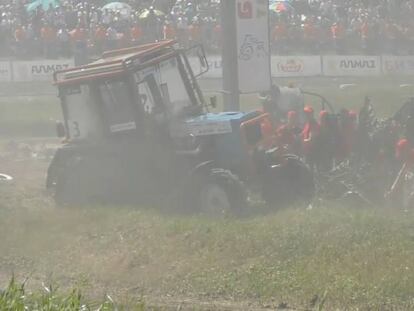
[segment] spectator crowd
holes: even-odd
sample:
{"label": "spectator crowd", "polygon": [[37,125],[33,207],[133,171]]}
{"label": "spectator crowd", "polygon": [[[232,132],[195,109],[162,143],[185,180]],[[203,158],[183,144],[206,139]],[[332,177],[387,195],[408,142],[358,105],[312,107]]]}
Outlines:
{"label": "spectator crowd", "polygon": [[[219,52],[221,47],[221,34],[219,0],[192,0],[160,1],[138,0],[122,1],[129,5],[126,10],[103,9],[108,1],[100,0],[83,1],[79,0],[57,0],[46,9],[41,6],[28,12],[27,6],[30,1],[22,0],[0,0],[0,57],[32,58],[37,57],[55,58],[72,56],[77,51],[87,52],[92,55],[99,54],[105,50],[124,47],[164,39],[176,39],[184,46],[202,42],[209,52]],[[271,1],[270,38],[273,53],[282,54],[352,54],[356,53],[377,54],[414,54],[414,0],[291,0],[289,1]]]}

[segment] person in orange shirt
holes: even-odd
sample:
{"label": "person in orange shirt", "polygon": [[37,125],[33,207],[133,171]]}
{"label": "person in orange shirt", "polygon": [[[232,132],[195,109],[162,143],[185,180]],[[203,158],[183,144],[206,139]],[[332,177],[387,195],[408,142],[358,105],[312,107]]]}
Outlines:
{"label": "person in orange shirt", "polygon": [[103,24],[99,24],[97,28],[96,29],[94,38],[95,40],[95,48],[97,53],[100,54],[103,52],[103,49],[106,37],[106,28]]}
{"label": "person in orange shirt", "polygon": [[131,29],[127,28],[125,30],[120,33],[119,32],[118,39],[118,43],[120,48],[126,48],[131,46],[131,35],[130,30]]}
{"label": "person in orange shirt", "polygon": [[312,54],[316,52],[316,48],[317,42],[316,43],[317,35],[317,31],[316,27],[312,18],[308,18],[303,25],[303,35],[305,47],[308,51],[308,48]]}
{"label": "person in orange shirt", "polygon": [[14,33],[14,37],[16,46],[15,45],[16,51],[16,55],[21,56],[25,54],[26,52],[25,45],[26,37],[26,33],[24,27],[19,25],[16,29]]}
{"label": "person in orange shirt", "polygon": [[75,66],[76,65],[82,65],[87,63],[88,61],[88,56],[87,37],[87,33],[85,29],[80,25],[78,23],[78,25],[75,29],[70,32],[71,38],[74,45]]}
{"label": "person in orange shirt", "polygon": [[276,131],[277,143],[278,147],[285,147],[286,145],[288,151],[293,154],[300,155],[302,150],[302,143],[300,137],[301,130],[299,127],[299,121],[298,116],[296,111],[289,111],[287,114],[287,123],[280,126]]}
{"label": "person in orange shirt", "polygon": [[220,49],[222,45],[222,30],[221,25],[219,21],[217,21],[216,24],[213,29],[213,36],[215,44],[215,48]]}
{"label": "person in orange shirt", "polygon": [[190,46],[193,45],[200,43],[201,39],[200,36],[201,34],[200,25],[198,21],[196,21],[189,25],[189,40]]}
{"label": "person in orange shirt", "polygon": [[77,27],[70,32],[71,38],[74,43],[79,42],[86,42],[87,38],[87,34],[85,29],[79,25]]}
{"label": "person in orange shirt", "polygon": [[175,39],[177,38],[176,30],[174,26],[171,22],[167,21],[166,21],[163,27],[163,36],[164,40]]}
{"label": "person in orange shirt", "polygon": [[137,23],[134,23],[130,30],[131,39],[131,43],[133,46],[137,45],[141,42],[143,34],[141,26]]}
{"label": "person in orange shirt", "polygon": [[317,121],[315,117],[313,108],[309,106],[305,106],[304,111],[306,120],[302,134],[303,142],[303,146],[305,158],[307,163],[310,167],[313,170],[318,167],[318,150],[317,150],[320,131],[320,125]]}
{"label": "person in orange shirt", "polygon": [[46,58],[53,58],[54,55],[56,50],[56,38],[57,38],[56,34],[56,30],[51,26],[47,24],[46,24],[41,28],[40,33],[40,35],[43,46],[44,56]]}
{"label": "person in orange shirt", "polygon": [[331,36],[333,44],[333,47],[337,53],[343,53],[344,49],[344,41],[343,43],[344,37],[344,30],[341,24],[337,22],[335,22],[331,27]]}
{"label": "person in orange shirt", "polygon": [[277,52],[278,53],[282,53],[286,50],[287,38],[288,31],[286,23],[280,20],[276,22],[273,28],[271,38],[272,36],[272,41],[273,51]]}
{"label": "person in orange shirt", "polygon": [[366,52],[368,52],[369,48],[369,35],[370,29],[369,24],[367,19],[365,19],[362,23],[359,30],[360,35],[361,45],[362,49]]}
{"label": "person in orange shirt", "polygon": [[406,209],[414,207],[414,189],[413,185],[412,174],[414,167],[414,151],[410,142],[406,139],[401,139],[396,146],[396,159],[401,163],[401,167],[390,189],[385,194],[385,198],[394,206],[399,206]]}

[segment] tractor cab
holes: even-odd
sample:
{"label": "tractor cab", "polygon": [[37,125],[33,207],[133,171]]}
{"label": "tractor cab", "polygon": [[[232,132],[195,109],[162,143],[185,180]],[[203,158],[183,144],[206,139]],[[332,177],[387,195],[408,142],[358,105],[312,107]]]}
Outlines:
{"label": "tractor cab", "polygon": [[[173,41],[169,41],[105,53],[101,59],[89,65],[61,71],[55,74],[55,83],[58,87],[64,116],[64,125],[68,141],[75,141],[88,140],[93,141],[123,133],[128,134],[138,134],[146,131],[149,120],[155,124],[168,126],[183,117],[200,115],[203,111],[204,99],[198,86],[195,75],[184,52],[176,48]],[[198,69],[207,65],[204,54],[200,48]]]}

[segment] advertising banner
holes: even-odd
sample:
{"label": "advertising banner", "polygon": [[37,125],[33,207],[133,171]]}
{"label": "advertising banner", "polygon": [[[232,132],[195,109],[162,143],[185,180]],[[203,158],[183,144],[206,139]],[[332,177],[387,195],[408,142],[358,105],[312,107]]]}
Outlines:
{"label": "advertising banner", "polygon": [[0,82],[9,82],[12,80],[11,71],[11,63],[7,61],[0,61]]}
{"label": "advertising banner", "polygon": [[[223,76],[222,59],[220,55],[209,55],[211,56],[207,56],[207,63],[208,61],[209,70],[200,77],[202,79],[222,79]],[[194,73],[197,73],[201,71],[199,59],[195,57],[189,57],[189,62],[191,66],[193,69]]]}
{"label": "advertising banner", "polygon": [[269,0],[235,0],[236,8],[237,48],[239,88],[241,93],[251,93],[269,90],[271,83],[270,60],[269,31]]}
{"label": "advertising banner", "polygon": [[349,55],[344,56],[337,55],[333,56],[323,56],[322,63],[323,61],[323,71],[324,75],[329,76],[375,76],[381,74],[381,58],[378,56],[367,56]]}
{"label": "advertising banner", "polygon": [[31,81],[52,81],[54,72],[59,70],[63,70],[74,66],[74,62],[73,59],[63,59],[59,60],[47,60],[25,61],[17,61],[13,63],[13,73],[14,81],[18,82]]}
{"label": "advertising banner", "polygon": [[208,56],[207,59],[209,67],[209,71],[204,75],[203,74],[203,78],[220,78],[220,80],[223,76],[223,73],[222,60],[221,56],[217,55],[213,56]]}
{"label": "advertising banner", "polygon": [[397,75],[401,74],[404,75],[414,75],[414,56],[382,56],[382,72],[387,75]]}
{"label": "advertising banner", "polygon": [[322,74],[322,65],[320,56],[272,56],[271,60],[272,66],[272,77],[301,77],[318,76]]}

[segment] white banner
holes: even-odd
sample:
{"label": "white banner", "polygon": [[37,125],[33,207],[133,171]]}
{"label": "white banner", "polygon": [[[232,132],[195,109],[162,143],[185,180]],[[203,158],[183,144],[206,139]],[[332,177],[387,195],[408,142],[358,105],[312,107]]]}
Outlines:
{"label": "white banner", "polygon": [[74,66],[74,62],[73,59],[64,59],[60,60],[48,60],[26,61],[18,61],[13,63],[13,73],[14,81],[18,82],[27,81],[52,81],[54,72],[59,70],[63,70]]}
{"label": "white banner", "polygon": [[[203,74],[201,78],[214,79],[220,79],[223,77],[222,68],[222,60],[221,56],[217,55],[210,55],[212,56],[207,56],[207,60],[209,68],[207,72]],[[189,57],[189,62],[192,68],[194,73],[196,74],[202,70],[200,67],[200,62],[199,58],[195,57]]]}
{"label": "white banner", "polygon": [[203,74],[203,78],[222,78],[223,76],[222,60],[221,56],[216,55],[214,56],[208,56],[207,59],[209,67],[209,71],[204,75]]}
{"label": "white banner", "polygon": [[239,88],[241,93],[251,93],[269,90],[271,85],[270,58],[269,35],[269,4],[268,0],[235,0],[236,8],[237,41],[238,61],[238,66]]}
{"label": "white banner", "polygon": [[8,82],[12,81],[11,68],[11,63],[7,61],[0,61],[0,82]]}
{"label": "white banner", "polygon": [[394,74],[399,75],[397,74],[410,75],[414,75],[414,56],[382,56],[382,70],[384,74],[389,74],[393,75]]}
{"label": "white banner", "polygon": [[320,56],[272,56],[271,60],[272,68],[272,77],[301,77],[318,76],[322,74],[322,65]]}
{"label": "white banner", "polygon": [[341,56],[323,56],[323,71],[324,75],[329,76],[373,76],[381,74],[381,60],[379,56]]}

